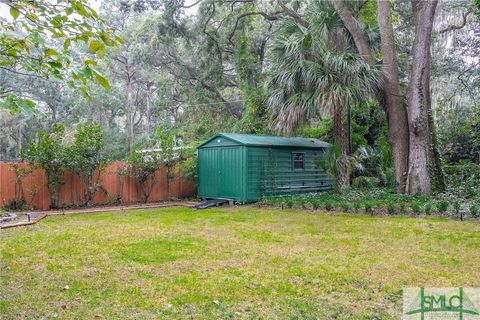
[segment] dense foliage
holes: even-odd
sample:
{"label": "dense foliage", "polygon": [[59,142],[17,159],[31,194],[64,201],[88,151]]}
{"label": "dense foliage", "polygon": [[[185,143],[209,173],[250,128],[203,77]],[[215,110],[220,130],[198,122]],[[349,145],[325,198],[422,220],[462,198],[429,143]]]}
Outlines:
{"label": "dense foliage", "polygon": [[[89,52],[101,58],[105,55],[106,47],[119,44],[122,40],[114,34],[112,29],[104,26],[103,21],[95,10],[89,6],[89,2],[84,0],[70,1],[63,0],[57,1],[41,1],[11,0],[2,2],[9,10],[10,17],[0,17],[0,29],[5,30],[0,37],[0,67],[8,74],[43,78],[47,79],[52,78],[63,80],[73,87],[77,87],[87,94],[87,81],[95,81],[108,90],[110,84],[96,68],[97,63],[94,59],[81,55],[75,43],[82,47],[81,43],[88,47]],[[14,113],[33,108],[35,100],[9,86],[0,84],[0,106],[9,110]]]}
{"label": "dense foliage", "polygon": [[[442,161],[447,175],[447,193],[462,192],[456,185],[458,170],[451,169],[464,160],[478,167],[480,147],[480,113],[478,103],[480,80],[478,57],[480,52],[478,9],[473,1],[463,0],[454,5],[439,2],[433,24],[430,64],[430,81],[411,89],[412,57],[415,47],[416,16],[423,13],[408,2],[396,1],[387,9],[384,2],[368,1],[229,1],[207,0],[193,3],[165,0],[103,1],[97,13],[86,1],[61,1],[62,8],[46,1],[29,8],[26,1],[9,1],[10,16],[1,20],[2,26],[14,33],[4,33],[0,47],[13,43],[16,51],[2,53],[0,75],[3,103],[11,110],[27,109],[32,111],[13,114],[0,110],[0,160],[16,159],[32,145],[43,143],[56,135],[51,125],[62,122],[68,128],[76,127],[78,123],[93,122],[100,124],[103,137],[103,153],[110,160],[120,160],[142,149],[178,149],[182,160],[188,159],[180,170],[187,176],[195,180],[195,150],[192,146],[218,132],[238,132],[262,134],[286,134],[316,137],[339,145],[336,170],[347,175],[341,185],[397,187],[397,191],[404,192],[407,175],[411,175],[410,183],[419,177],[413,168],[396,166],[403,159],[412,164],[408,157],[414,150],[407,150],[401,155],[394,135],[397,122],[388,108],[396,103],[400,110],[412,110],[412,94],[423,85],[431,86],[431,111],[419,123],[428,123],[426,156],[433,191],[442,192]],[[81,169],[90,163],[100,164],[107,159],[90,159],[69,164],[78,172],[94,172]],[[398,85],[393,87],[394,102],[385,88],[397,75]],[[159,138],[158,129],[168,128],[169,145]],[[386,43],[389,22],[392,27],[393,46]],[[407,129],[416,134],[414,121],[409,119]],[[407,191],[415,194],[419,189],[412,185]],[[27,38],[17,36],[31,30]],[[66,146],[73,141],[62,141],[61,145]],[[388,68],[398,64],[397,71]],[[170,164],[162,163],[169,172]]]}
{"label": "dense foliage", "polygon": [[65,148],[65,164],[68,169],[79,176],[86,186],[85,197],[85,203],[89,205],[94,195],[101,186],[99,182],[102,170],[102,166],[105,162],[106,158],[103,153],[104,141],[104,135],[102,129],[98,124],[90,123],[86,123],[78,126],[74,135],[73,143]]}
{"label": "dense foliage", "polygon": [[62,144],[62,137],[65,131],[64,127],[60,125],[55,125],[51,134],[42,130],[39,134],[39,138],[37,142],[32,142],[22,157],[35,167],[41,168],[45,170],[47,181],[47,185],[51,199],[51,207],[55,208],[59,207],[60,188],[64,183],[63,177],[65,165],[65,152],[64,147]]}

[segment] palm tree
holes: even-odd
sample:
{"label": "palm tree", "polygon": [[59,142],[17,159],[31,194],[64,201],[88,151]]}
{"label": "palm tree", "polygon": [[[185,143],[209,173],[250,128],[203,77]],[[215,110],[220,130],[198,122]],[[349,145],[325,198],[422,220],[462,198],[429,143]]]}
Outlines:
{"label": "palm tree", "polygon": [[289,134],[301,123],[312,117],[324,117],[333,115],[334,125],[334,138],[338,153],[336,157],[337,170],[337,190],[342,192],[349,184],[349,130],[347,126],[348,122],[345,118],[351,107],[370,97],[375,90],[380,86],[380,75],[378,69],[367,64],[352,50],[345,32],[340,26],[336,25],[332,16],[325,16],[334,12],[314,10],[323,13],[312,16],[308,28],[299,25],[292,21],[286,23],[273,43],[271,50],[271,65],[270,76],[266,86],[270,93],[268,103],[274,122],[274,130]]}

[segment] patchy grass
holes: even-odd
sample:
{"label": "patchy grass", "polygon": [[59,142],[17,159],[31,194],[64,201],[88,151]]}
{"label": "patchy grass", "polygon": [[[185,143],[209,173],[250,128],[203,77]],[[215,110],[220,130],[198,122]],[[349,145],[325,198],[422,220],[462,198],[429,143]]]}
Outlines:
{"label": "patchy grass", "polygon": [[391,217],[373,217],[361,215],[307,213],[293,210],[260,209],[252,207],[239,207],[196,211],[186,208],[168,208],[152,210],[51,217],[34,226],[1,231],[1,294],[0,312],[7,319],[35,319],[57,317],[61,319],[169,319],[184,318],[207,319],[217,318],[242,319],[274,318],[303,319],[399,319],[401,311],[401,288],[408,286],[480,286],[480,225],[472,222],[461,222],[435,218],[424,219],[399,216]]}

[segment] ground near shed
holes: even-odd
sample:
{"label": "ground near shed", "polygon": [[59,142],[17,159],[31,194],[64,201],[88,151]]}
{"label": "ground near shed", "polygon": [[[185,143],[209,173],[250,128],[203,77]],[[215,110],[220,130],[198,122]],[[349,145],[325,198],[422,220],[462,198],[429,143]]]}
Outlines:
{"label": "ground near shed", "polygon": [[364,215],[325,214],[251,207],[234,207],[197,211],[187,208],[167,208],[147,210],[53,216],[33,226],[1,230],[0,314],[6,319],[42,319],[56,317],[60,319],[170,319],[184,318],[205,319],[219,318],[376,319],[399,319],[401,314],[401,288],[407,286],[480,286],[480,224],[438,219],[425,219],[402,217],[372,217]]}

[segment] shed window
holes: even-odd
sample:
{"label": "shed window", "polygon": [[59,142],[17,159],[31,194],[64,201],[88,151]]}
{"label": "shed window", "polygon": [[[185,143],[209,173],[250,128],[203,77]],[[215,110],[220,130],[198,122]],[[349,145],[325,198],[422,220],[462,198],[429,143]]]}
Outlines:
{"label": "shed window", "polygon": [[292,159],[293,169],[296,170],[303,170],[304,168],[304,153],[292,153]]}

